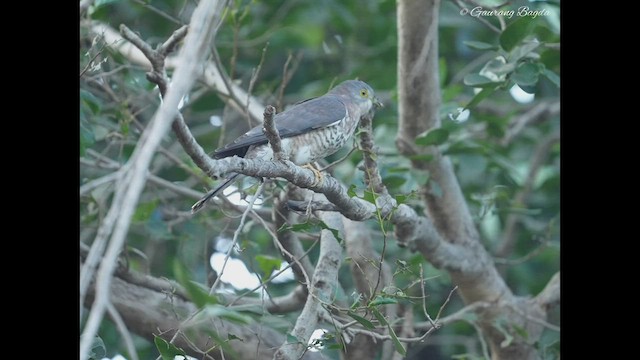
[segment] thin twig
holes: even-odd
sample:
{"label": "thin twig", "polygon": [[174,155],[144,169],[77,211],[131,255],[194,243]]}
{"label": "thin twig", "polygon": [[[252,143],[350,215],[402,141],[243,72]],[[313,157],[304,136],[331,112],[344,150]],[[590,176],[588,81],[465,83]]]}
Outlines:
{"label": "thin twig", "polygon": [[443,310],[449,302],[453,293],[454,293],[458,288],[457,284],[450,292],[447,298],[443,304],[441,306],[437,314],[436,319],[436,323],[438,320]]}
{"label": "thin twig", "polygon": [[263,181],[259,186],[255,194],[252,196],[248,206],[243,213],[239,224],[234,233],[231,244],[225,255],[223,263],[222,268],[216,280],[209,290],[209,294],[212,295],[216,287],[221,280],[229,258],[237,243],[240,234],[244,226],[247,216],[253,207],[256,199],[260,196],[262,192],[264,187]]}
{"label": "thin twig", "polygon": [[[97,52],[88,62],[84,68],[80,73],[79,77],[82,78],[83,75],[88,71],[91,66],[93,62],[104,50],[107,45],[106,43],[103,43],[101,47]],[[103,35],[97,35],[95,41],[99,41],[101,38],[103,41]]]}
{"label": "thin twig", "polygon": [[[492,31],[499,34],[501,33],[501,30],[492,24],[481,16],[471,16],[475,19],[485,25]],[[465,15],[469,13],[469,9],[467,9],[465,5],[459,0],[453,0],[453,1],[461,10],[465,10],[466,11]]]}
{"label": "thin twig", "polygon": [[229,307],[245,296],[256,291],[274,279],[288,269],[292,267],[292,263],[296,263],[299,267],[305,278],[306,284],[309,284],[309,278],[300,261],[308,255],[319,242],[319,239],[312,244],[300,257],[296,257],[292,254],[287,251],[277,240],[277,236],[269,227],[265,226],[266,224],[262,218],[258,219],[267,230],[278,245],[280,250],[293,260],[286,266],[282,269],[272,275],[267,279],[263,281],[257,286],[252,289],[247,290],[239,295],[232,301],[228,305]]}
{"label": "thin twig", "polygon": [[537,104],[524,113],[514,118],[510,123],[508,128],[500,142],[501,146],[506,146],[510,144],[513,139],[523,131],[526,127],[543,121],[552,116],[559,114],[560,110],[560,101],[554,101],[552,102],[544,101]]}
{"label": "thin twig", "polygon": [[283,67],[283,71],[282,80],[279,87],[276,105],[276,108],[282,111],[284,110],[283,105],[284,91],[289,82],[292,78],[298,67],[303,54],[304,53],[300,52],[296,56],[296,60],[291,70],[289,70],[289,65],[293,57],[291,53],[289,53],[286,61]]}
{"label": "thin twig", "polygon": [[82,185],[79,192],[80,196],[85,195],[95,189],[105,184],[116,181],[120,174],[117,172],[113,172],[99,178],[94,179]]}
{"label": "thin twig", "polygon": [[113,304],[110,301],[107,305],[107,311],[111,318],[114,322],[125,343],[125,345],[129,354],[133,360],[137,360],[139,359],[133,340],[129,331],[128,330],[124,321]]}
{"label": "thin twig", "polygon": [[175,24],[179,25],[183,25],[183,22],[176,18],[161,10],[150,4],[150,2],[141,0],[131,0],[138,4],[146,8],[151,11]]}
{"label": "thin twig", "polygon": [[[560,137],[559,133],[554,133],[544,139],[536,149],[532,157],[527,176],[521,190],[515,196],[512,202],[513,206],[521,207],[525,205],[530,194],[533,189],[539,171],[545,163],[553,145],[559,141]],[[510,255],[514,247],[517,237],[517,232],[518,226],[521,216],[516,213],[511,213],[507,218],[501,241],[496,251],[496,256],[504,258]]]}
{"label": "thin twig", "polygon": [[256,68],[253,69],[252,75],[249,82],[249,86],[247,91],[247,95],[246,102],[244,110],[247,118],[247,123],[251,129],[251,118],[249,110],[250,100],[251,102],[252,97],[251,95],[265,59],[266,52],[269,45],[268,41],[262,50],[261,58]]}

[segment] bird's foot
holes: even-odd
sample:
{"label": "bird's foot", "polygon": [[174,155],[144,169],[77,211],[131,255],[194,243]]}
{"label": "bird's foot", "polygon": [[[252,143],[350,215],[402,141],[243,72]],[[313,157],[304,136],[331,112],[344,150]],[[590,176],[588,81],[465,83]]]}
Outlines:
{"label": "bird's foot", "polygon": [[301,167],[311,170],[314,174],[315,176],[315,180],[311,186],[314,187],[318,186],[323,180],[323,174],[312,164],[306,164]]}

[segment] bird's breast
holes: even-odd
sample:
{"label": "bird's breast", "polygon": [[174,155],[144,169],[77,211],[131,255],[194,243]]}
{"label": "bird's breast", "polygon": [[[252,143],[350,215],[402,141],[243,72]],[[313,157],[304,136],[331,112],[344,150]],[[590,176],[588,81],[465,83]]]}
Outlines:
{"label": "bird's breast", "polygon": [[[346,118],[328,126],[318,129],[314,129],[302,134],[287,138],[283,138],[281,142],[283,150],[289,157],[291,161],[298,165],[308,164],[333,154],[342,148],[348,141],[351,137],[357,125],[358,120],[354,120],[348,116]],[[252,147],[249,150],[246,157],[267,160],[273,160],[273,153],[270,144],[265,144]]]}

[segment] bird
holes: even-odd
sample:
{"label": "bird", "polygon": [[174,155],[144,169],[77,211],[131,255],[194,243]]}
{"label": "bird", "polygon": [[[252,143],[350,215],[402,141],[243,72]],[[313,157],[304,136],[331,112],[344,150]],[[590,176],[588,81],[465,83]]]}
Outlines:
{"label": "bird", "polygon": [[[280,136],[283,151],[294,164],[307,166],[340,150],[351,138],[362,116],[383,106],[376,96],[372,87],[363,81],[357,80],[346,80],[331,89],[324,95],[299,102],[286,110],[275,115],[273,119]],[[237,156],[249,159],[258,159],[268,161],[273,159],[273,151],[263,131],[263,126],[259,125],[251,129],[231,142],[213,152],[212,157],[218,159]],[[192,206],[191,212],[195,213],[201,209],[207,201],[228,187],[241,174],[232,172],[222,183],[208,193]],[[317,178],[321,174],[316,170]]]}

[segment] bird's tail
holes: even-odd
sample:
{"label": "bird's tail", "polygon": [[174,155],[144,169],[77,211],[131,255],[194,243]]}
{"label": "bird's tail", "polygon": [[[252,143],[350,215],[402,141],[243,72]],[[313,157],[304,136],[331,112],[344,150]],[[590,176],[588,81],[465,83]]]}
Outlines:
{"label": "bird's tail", "polygon": [[230,185],[235,179],[240,174],[237,173],[233,174],[222,183],[208,193],[191,207],[191,213],[194,214],[202,208],[208,200],[216,196]]}

